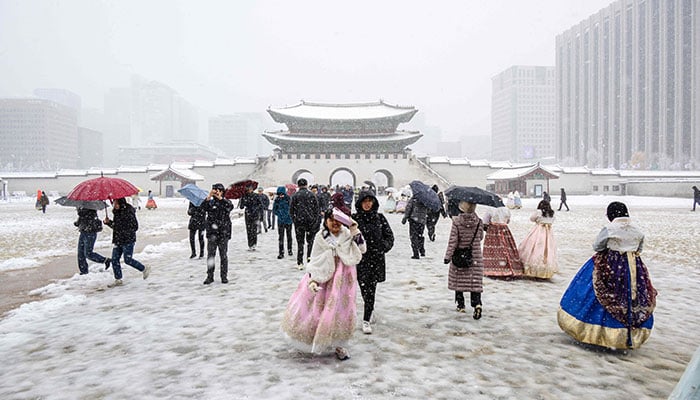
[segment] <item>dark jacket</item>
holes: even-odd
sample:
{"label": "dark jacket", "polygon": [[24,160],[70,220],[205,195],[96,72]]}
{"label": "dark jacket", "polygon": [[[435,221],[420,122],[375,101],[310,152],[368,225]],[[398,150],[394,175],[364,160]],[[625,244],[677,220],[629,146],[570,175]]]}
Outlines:
{"label": "dark jacket", "polygon": [[[110,220],[106,225],[113,229],[113,237],[112,242],[117,245],[124,245],[136,242],[136,232],[138,229],[138,222],[136,216],[135,209],[129,204],[125,202],[120,203],[119,209],[113,209],[113,220]],[[122,199],[118,199],[117,201],[124,200]]]}
{"label": "dark jacket", "polygon": [[567,198],[566,194],[564,190],[565,189],[561,189],[560,197],[560,201],[562,202],[566,202]]}
{"label": "dark jacket", "polygon": [[694,195],[694,199],[697,201],[700,201],[700,189],[696,188],[698,187],[693,186]]}
{"label": "dark jacket", "polygon": [[402,222],[409,220],[425,225],[427,221],[427,214],[428,210],[427,207],[420,202],[413,196],[409,201],[406,207],[404,216]]}
{"label": "dark jacket", "polygon": [[263,193],[258,193],[258,195],[260,203],[260,212],[263,213],[268,209],[270,202],[270,200],[267,194]]}
{"label": "dark jacket", "polygon": [[239,208],[245,210],[245,216],[248,218],[259,219],[260,215],[263,210],[261,200],[259,195],[253,192],[249,192],[242,197],[239,202]]}
{"label": "dark jacket", "polygon": [[[393,246],[394,242],[394,237],[392,229],[383,214],[378,213],[379,203],[375,195],[368,191],[361,191],[355,204],[356,212],[352,217],[358,224],[358,226],[366,242],[367,250],[363,255],[361,260],[357,265],[358,281],[363,282],[363,281],[376,279],[377,282],[382,282],[386,280],[385,255]],[[367,198],[371,198],[374,200],[373,205],[370,211],[364,211],[361,205],[362,201]]]}
{"label": "dark jacket", "polygon": [[331,196],[329,192],[327,191],[324,192],[323,189],[321,192],[317,194],[317,198],[319,203],[319,205],[321,212],[325,212],[324,211],[329,209],[331,202]]}
{"label": "dark jacket", "polygon": [[81,208],[77,208],[78,219],[74,223],[80,232],[93,233],[102,231],[102,221],[98,218],[97,211],[89,209]]}
{"label": "dark jacket", "polygon": [[213,236],[222,237],[227,239],[231,239],[231,224],[230,213],[233,209],[233,204],[229,199],[223,198],[220,200],[213,198],[208,201],[203,202],[199,207],[205,210],[207,214],[205,223],[206,235],[208,238]]}
{"label": "dark jacket", "polygon": [[294,224],[290,215],[290,197],[286,193],[284,188],[280,187],[277,191],[277,196],[273,203],[273,212],[277,217],[279,224],[288,225]]}
{"label": "dark jacket", "polygon": [[[544,200],[551,203],[551,197],[547,192],[543,192],[543,200]],[[564,198],[565,200],[565,197]]]}
{"label": "dark jacket", "polygon": [[318,228],[319,222],[320,208],[316,196],[306,188],[302,188],[291,197],[290,210],[290,214],[295,226],[309,229]]}
{"label": "dark jacket", "polygon": [[205,229],[206,212],[203,208],[195,206],[191,201],[189,204],[188,212],[187,212],[190,217],[188,228],[190,230],[201,230]]}

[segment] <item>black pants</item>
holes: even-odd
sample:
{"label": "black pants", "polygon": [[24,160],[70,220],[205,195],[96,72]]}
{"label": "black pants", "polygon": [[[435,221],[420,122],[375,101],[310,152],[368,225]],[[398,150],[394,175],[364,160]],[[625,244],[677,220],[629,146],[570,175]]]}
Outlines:
{"label": "black pants", "polygon": [[204,255],[204,230],[202,229],[194,230],[189,230],[189,239],[191,250],[191,255],[196,255],[195,236],[199,237],[198,238],[200,251],[200,257]]}
{"label": "black pants", "polygon": [[409,219],[409,232],[411,245],[413,253],[413,256],[425,255],[425,250],[424,245],[425,239],[424,234],[425,228],[425,224],[420,223]]}
{"label": "black pants", "polygon": [[249,248],[256,246],[257,242],[258,219],[254,216],[245,215],[245,220],[247,239],[247,243]]}
{"label": "black pants", "polygon": [[294,225],[295,233],[297,244],[297,264],[299,265],[303,264],[304,260],[304,243],[308,244],[307,245],[307,258],[309,258],[313,247],[314,237],[318,230],[318,227],[307,227]]}
{"label": "black pants", "polygon": [[220,260],[220,275],[222,279],[226,279],[228,270],[228,258],[227,254],[228,242],[229,239],[225,236],[220,236],[212,235],[207,237],[207,277],[213,279],[213,276],[215,268],[215,259],[216,251],[218,248]]}
{"label": "black pants", "polygon": [[377,284],[377,280],[371,275],[364,277],[361,281],[358,274],[358,281],[361,293],[363,299],[364,305],[363,321],[370,321],[371,316],[373,312],[374,307]]}
{"label": "black pants", "polygon": [[700,204],[700,199],[696,198],[695,200],[694,198],[694,202],[692,211],[695,211],[696,209],[696,205]]}
{"label": "black pants", "polygon": [[561,201],[559,206],[558,211],[561,211],[563,205],[564,206],[565,206],[568,212],[569,210],[569,208],[567,203],[565,202],[567,201]]}
{"label": "black pants", "polygon": [[[471,307],[475,307],[482,304],[481,301],[481,292],[470,292],[470,297]],[[464,292],[456,291],[455,294],[455,301],[458,308],[465,308],[465,303]]]}
{"label": "black pants", "polygon": [[292,238],[292,224],[286,224],[278,223],[278,233],[279,251],[279,255],[284,255],[284,241],[285,233],[287,238],[287,247],[289,255],[292,255],[292,245],[293,247]]}
{"label": "black pants", "polygon": [[431,241],[434,241],[435,229],[435,228],[440,216],[440,215],[439,211],[435,213],[428,213],[427,218],[426,225],[428,236]]}

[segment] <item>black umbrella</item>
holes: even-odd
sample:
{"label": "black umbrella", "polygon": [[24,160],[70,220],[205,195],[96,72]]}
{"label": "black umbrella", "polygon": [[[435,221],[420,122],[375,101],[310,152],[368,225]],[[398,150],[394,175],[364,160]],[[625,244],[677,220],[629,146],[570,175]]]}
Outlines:
{"label": "black umbrella", "polygon": [[464,201],[472,203],[495,207],[504,207],[502,200],[497,194],[493,193],[477,187],[456,186],[452,186],[444,191],[445,196],[450,200],[455,202]]}
{"label": "black umbrella", "polygon": [[64,196],[55,200],[54,202],[59,205],[64,206],[97,210],[101,210],[106,208],[107,204],[103,201],[94,201],[74,200]]}
{"label": "black umbrella", "polygon": [[412,197],[416,198],[417,201],[421,203],[429,209],[434,212],[439,211],[442,206],[442,204],[436,192],[434,191],[428,186],[422,182],[417,180],[413,180],[409,185],[413,193]]}

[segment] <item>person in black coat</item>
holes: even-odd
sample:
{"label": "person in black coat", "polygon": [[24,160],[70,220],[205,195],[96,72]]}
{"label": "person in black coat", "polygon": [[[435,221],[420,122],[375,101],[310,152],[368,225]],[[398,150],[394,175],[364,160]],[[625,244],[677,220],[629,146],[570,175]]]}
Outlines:
{"label": "person in black coat", "polygon": [[78,244],[77,254],[79,273],[83,275],[88,273],[88,259],[95,262],[104,263],[108,269],[112,260],[93,251],[94,246],[98,232],[102,231],[102,223],[97,214],[96,210],[81,208],[77,208],[78,219],[74,223],[80,232]]}
{"label": "person in black coat", "polygon": [[565,188],[561,188],[560,199],[560,204],[558,210],[559,211],[561,211],[563,205],[564,206],[565,206],[567,211],[569,211],[569,208],[567,202],[566,204],[567,198],[566,193],[564,189]]}
{"label": "person in black coat", "polygon": [[543,196],[543,200],[548,201],[546,202],[551,203],[551,197],[545,190],[542,195]]}
{"label": "person in black coat", "polygon": [[260,198],[254,191],[253,187],[251,186],[246,187],[246,192],[239,201],[239,208],[244,210],[244,215],[247,237],[248,251],[255,251],[257,243],[258,225],[259,227],[261,213],[262,212]]}
{"label": "person in black coat", "polygon": [[425,249],[424,245],[425,241],[424,233],[427,220],[427,215],[428,209],[414,197],[412,197],[407,204],[402,221],[402,225],[409,221],[409,235],[413,254],[411,258],[414,259],[420,259],[420,256],[425,256]]}
{"label": "person in black coat", "polygon": [[290,215],[293,221],[297,245],[297,267],[303,270],[304,256],[304,244],[306,241],[307,247],[307,263],[310,258],[315,235],[320,230],[319,220],[320,210],[318,201],[315,195],[307,189],[307,179],[301,178],[297,181],[298,191],[291,197],[290,208]]}
{"label": "person in black coat", "polygon": [[149,276],[151,268],[144,265],[132,257],[136,240],[136,232],[138,229],[138,221],[136,217],[135,209],[128,203],[125,198],[119,198],[114,203],[113,207],[114,220],[110,220],[107,216],[104,220],[103,223],[113,229],[113,249],[111,259],[112,267],[115,279],[113,286],[118,286],[122,285],[122,272],[119,260],[123,254],[125,263],[142,272],[144,280]]}
{"label": "person in black coat", "polygon": [[386,281],[385,255],[394,245],[394,236],[391,228],[383,214],[378,213],[379,203],[375,195],[369,191],[361,191],[355,204],[356,213],[352,215],[364,237],[367,249],[357,267],[357,278],[364,303],[363,324],[363,333],[368,334],[372,333],[372,328],[370,322],[374,307],[377,283]]}
{"label": "person in black coat", "polygon": [[433,243],[435,240],[435,228],[440,216],[447,217],[444,203],[444,197],[443,193],[439,191],[439,187],[436,185],[434,185],[430,188],[437,194],[440,201],[441,206],[438,211],[427,210],[426,228],[427,228],[429,240]]}
{"label": "person in black coat", "polygon": [[191,259],[196,257],[197,255],[195,243],[195,235],[198,238],[200,251],[198,256],[203,259],[204,253],[204,235],[205,225],[206,211],[190,202],[188,209],[188,214],[190,218],[188,226],[189,234],[189,239],[191,250]]}
{"label": "person in black coat", "polygon": [[324,185],[320,185],[320,191],[317,195],[318,203],[319,201],[320,213],[321,215],[330,208],[331,200],[331,195],[328,191],[328,187]]}
{"label": "person in black coat", "polygon": [[263,228],[266,234],[270,225],[266,222],[266,218],[265,218],[270,202],[268,195],[264,193],[264,189],[260,186],[257,190],[258,199],[260,203],[259,210],[259,221],[257,229],[257,233],[260,234]]}
{"label": "person in black coat", "polygon": [[207,240],[207,277],[203,283],[207,285],[213,282],[213,276],[215,268],[215,259],[217,248],[219,252],[220,262],[220,274],[222,283],[228,283],[227,275],[228,269],[228,259],[227,252],[232,228],[231,223],[230,214],[233,209],[233,203],[228,199],[224,198],[225,188],[222,183],[215,183],[208,195],[200,206],[207,213],[205,225]]}
{"label": "person in black coat", "polygon": [[700,188],[699,190],[696,186],[692,186],[692,188],[694,192],[694,202],[692,211],[695,211],[696,209],[696,205],[699,204],[700,204]]}

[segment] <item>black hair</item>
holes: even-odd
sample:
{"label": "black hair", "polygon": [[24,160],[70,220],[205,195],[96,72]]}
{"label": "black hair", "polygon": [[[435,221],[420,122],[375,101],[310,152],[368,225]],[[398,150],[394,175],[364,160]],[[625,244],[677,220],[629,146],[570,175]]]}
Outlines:
{"label": "black hair", "polygon": [[612,202],[608,205],[606,214],[609,221],[613,221],[615,218],[622,217],[629,217],[628,209],[624,203],[615,201],[616,202]]}
{"label": "black hair", "polygon": [[323,221],[322,225],[323,227],[322,236],[325,240],[330,234],[330,230],[329,232],[326,222],[329,219],[333,219],[333,208],[329,208],[324,212],[323,217]]}
{"label": "black hair", "polygon": [[541,200],[543,201],[540,201],[537,207],[537,209],[541,210],[543,218],[544,217],[550,217],[550,218],[554,216],[554,211],[551,207],[551,203],[545,200]]}

